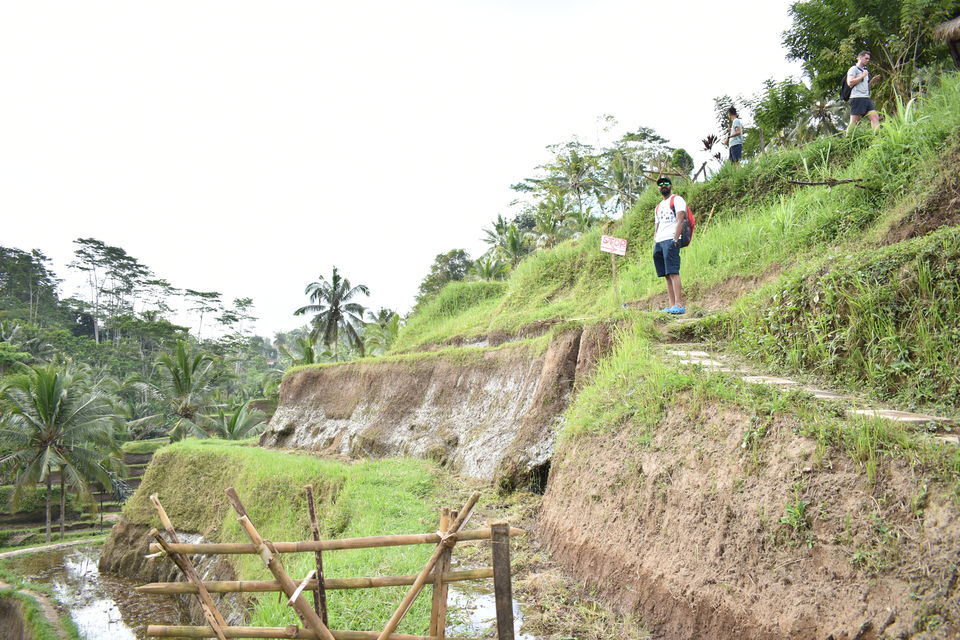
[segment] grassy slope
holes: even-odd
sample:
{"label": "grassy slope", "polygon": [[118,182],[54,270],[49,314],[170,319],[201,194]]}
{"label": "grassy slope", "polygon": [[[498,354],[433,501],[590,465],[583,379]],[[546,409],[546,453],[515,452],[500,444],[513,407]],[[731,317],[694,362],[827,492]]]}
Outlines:
{"label": "grassy slope", "polygon": [[[820,139],[800,149],[771,154],[740,167],[728,165],[709,181],[677,188],[692,202],[700,218],[695,242],[684,253],[684,286],[695,297],[729,278],[758,275],[771,267],[783,272],[777,281],[745,298],[718,322],[711,318],[704,332],[730,342],[727,346],[781,367],[810,370],[858,390],[868,389],[885,398],[896,396],[901,405],[934,407],[954,414],[960,401],[960,383],[954,375],[960,355],[960,338],[957,334],[956,230],[947,228],[928,237],[876,250],[887,230],[934,199],[946,172],[954,170],[960,139],[960,75],[952,73],[928,99],[898,110],[876,134],[863,127],[848,137]],[[516,330],[536,320],[580,318],[605,319],[624,315],[611,289],[609,259],[597,249],[599,230],[582,238],[536,254],[521,263],[503,287],[503,295],[470,296],[487,283],[458,283],[447,288],[410,320],[398,339],[394,351],[404,351],[457,336]],[[646,253],[652,226],[649,213],[660,196],[650,189],[612,232],[627,238],[634,250],[620,264],[621,300],[643,300],[663,291]],[[788,178],[813,180],[827,177],[863,179],[861,187],[791,189]]]}
{"label": "grassy slope", "polygon": [[[425,461],[387,460],[347,464],[215,441],[187,441],[159,450],[141,488],[124,509],[124,515],[135,523],[159,526],[147,496],[158,493],[175,526],[182,531],[197,531],[214,541],[247,541],[224,495],[225,487],[234,486],[262,535],[269,540],[305,540],[311,538],[302,486],[312,483],[319,502],[318,514],[325,537],[348,537],[434,531],[436,515],[429,507],[437,489],[431,465]],[[329,552],[323,557],[327,577],[339,577],[417,573],[432,551],[427,545],[364,550]],[[330,592],[329,597],[331,626],[340,629],[376,630],[382,627],[405,592],[403,588]],[[251,624],[259,626],[282,626],[296,622],[291,610],[272,595],[259,598],[251,613]],[[420,597],[400,627],[402,633],[420,633],[428,630],[429,600]],[[255,556],[240,556],[236,566],[241,579],[270,579],[269,573]],[[313,567],[313,554],[293,554],[283,557],[287,571],[294,576],[303,576]]]}
{"label": "grassy slope", "polygon": [[[689,199],[698,215],[699,225],[693,245],[684,251],[684,286],[695,294],[736,275],[756,275],[772,265],[789,266],[810,262],[829,252],[844,253],[878,235],[877,231],[922,202],[939,175],[942,148],[960,132],[960,78],[955,74],[945,77],[943,86],[918,109],[905,109],[888,119],[878,135],[862,127],[851,136],[820,139],[802,148],[770,154],[738,168],[727,164],[710,182],[677,186],[677,191]],[[515,331],[537,320],[611,317],[619,312],[619,301],[612,291],[609,258],[598,250],[600,229],[583,237],[537,253],[520,263],[505,284],[457,283],[449,286],[409,320],[395,344],[393,352],[403,352],[458,336],[475,336],[491,331]],[[608,231],[628,239],[630,249],[619,265],[621,300],[644,300],[664,289],[652,270],[647,250],[652,232],[652,209],[661,196],[652,189],[645,192],[630,213]],[[796,189],[786,180],[827,178],[864,178],[867,190],[844,185],[831,191],[823,188]]]}

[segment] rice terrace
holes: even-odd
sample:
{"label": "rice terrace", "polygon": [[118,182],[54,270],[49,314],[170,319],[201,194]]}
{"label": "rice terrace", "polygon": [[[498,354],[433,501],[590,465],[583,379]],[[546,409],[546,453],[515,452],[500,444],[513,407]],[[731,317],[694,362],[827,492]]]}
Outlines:
{"label": "rice terrace", "polygon": [[[777,0],[768,6],[717,6],[698,0],[651,10],[618,0],[584,3],[258,4],[238,3],[41,7],[22,2],[0,10],[0,47],[23,66],[0,72],[22,125],[1,152],[5,229],[0,242],[0,639],[33,640],[292,638],[320,640],[917,640],[960,638],[960,1]],[[578,122],[597,100],[630,113]]]}

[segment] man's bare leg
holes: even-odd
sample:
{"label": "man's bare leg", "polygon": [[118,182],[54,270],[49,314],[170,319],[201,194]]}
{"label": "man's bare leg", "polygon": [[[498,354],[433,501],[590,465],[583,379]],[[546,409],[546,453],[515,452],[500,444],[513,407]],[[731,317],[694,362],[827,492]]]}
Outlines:
{"label": "man's bare leg", "polygon": [[857,115],[851,115],[850,120],[850,122],[848,127],[848,131],[850,131],[854,128],[861,118],[861,116]]}
{"label": "man's bare leg", "polygon": [[670,306],[675,306],[682,307],[682,299],[681,282],[679,274],[669,274],[666,276],[668,292],[670,302]]}
{"label": "man's bare leg", "polygon": [[879,115],[876,111],[872,111],[867,114],[869,118],[871,126],[874,131],[880,127],[879,119]]}

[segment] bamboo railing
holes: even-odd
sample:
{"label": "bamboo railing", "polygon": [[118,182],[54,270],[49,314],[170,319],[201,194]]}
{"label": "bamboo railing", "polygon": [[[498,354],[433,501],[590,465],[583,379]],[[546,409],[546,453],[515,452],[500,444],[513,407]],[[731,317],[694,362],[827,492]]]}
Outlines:
{"label": "bamboo railing", "polygon": [[[169,556],[187,578],[186,582],[149,583],[135,588],[138,593],[169,595],[195,595],[200,601],[208,626],[148,625],[146,636],[151,637],[210,638],[304,638],[316,640],[471,640],[446,638],[448,583],[493,578],[499,640],[514,640],[509,552],[510,538],[526,533],[501,522],[481,529],[463,531],[480,496],[475,492],[459,511],[442,510],[437,533],[320,540],[311,486],[306,488],[313,541],[271,542],[262,538],[233,488],[226,492],[250,543],[215,543],[187,544],[180,541],[156,494],[151,497],[169,541],[157,529],[150,532],[157,542],[149,546],[152,554]],[[420,544],[435,544],[433,554],[419,573],[410,575],[345,578],[329,578],[324,575],[322,552],[349,549],[363,549]],[[408,591],[381,631],[331,630],[328,626],[326,591],[386,587],[409,586]],[[284,593],[303,626],[271,627],[228,626],[210,594]],[[188,556],[196,554],[254,554],[259,556],[273,575],[275,580],[241,581],[201,581]],[[451,553],[458,541],[493,540],[493,567],[451,571]],[[425,636],[395,633],[397,628],[427,584],[433,585],[429,633]],[[316,567],[297,583],[285,570],[281,556],[287,553],[315,553]],[[313,594],[313,604],[306,598],[305,593]]]}

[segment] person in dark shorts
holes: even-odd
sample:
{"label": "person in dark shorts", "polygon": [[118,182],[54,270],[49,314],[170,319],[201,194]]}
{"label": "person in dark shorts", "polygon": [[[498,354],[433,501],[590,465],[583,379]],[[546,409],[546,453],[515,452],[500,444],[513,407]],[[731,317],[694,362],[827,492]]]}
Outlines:
{"label": "person in dark shorts", "polygon": [[731,125],[728,130],[728,134],[725,142],[729,147],[729,158],[731,162],[737,163],[741,160],[744,139],[742,122],[735,107],[731,105],[727,112],[728,117],[731,121]]}
{"label": "person in dark shorts", "polygon": [[865,114],[870,120],[872,129],[879,129],[879,115],[870,96],[870,88],[877,77],[871,75],[867,68],[871,58],[870,51],[861,51],[857,57],[857,64],[848,69],[846,81],[851,90],[850,98],[851,112],[850,124],[847,131],[851,130]]}
{"label": "person in dark shorts", "polygon": [[679,242],[686,220],[687,204],[681,196],[671,194],[672,184],[669,177],[663,175],[656,181],[663,200],[655,209],[655,225],[653,259],[657,276],[665,278],[670,305],[660,311],[672,314],[684,314],[686,310],[683,306],[680,276],[680,249]]}

